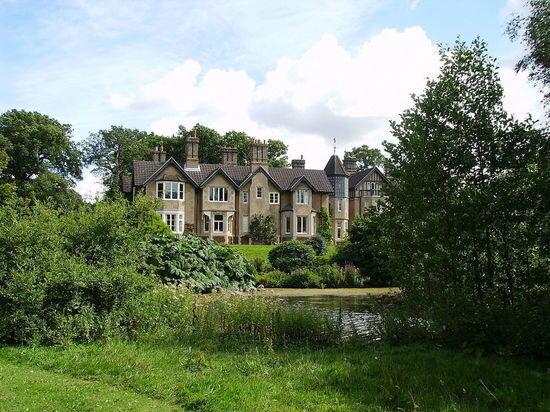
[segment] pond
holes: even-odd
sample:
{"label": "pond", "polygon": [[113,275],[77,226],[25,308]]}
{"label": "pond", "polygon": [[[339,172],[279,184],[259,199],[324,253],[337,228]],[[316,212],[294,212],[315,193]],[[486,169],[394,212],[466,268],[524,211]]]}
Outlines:
{"label": "pond", "polygon": [[344,337],[348,337],[356,335],[376,338],[376,326],[380,320],[380,316],[372,312],[372,295],[366,294],[361,295],[320,295],[314,296],[286,295],[277,297],[289,304],[324,314],[331,318],[341,323]]}

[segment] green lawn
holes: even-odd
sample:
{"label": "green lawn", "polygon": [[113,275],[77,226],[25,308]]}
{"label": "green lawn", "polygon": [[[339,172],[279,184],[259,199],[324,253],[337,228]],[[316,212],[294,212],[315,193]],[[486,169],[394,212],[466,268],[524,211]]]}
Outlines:
{"label": "green lawn", "polygon": [[[229,246],[236,250],[240,254],[249,259],[257,258],[261,258],[267,260],[269,251],[275,246],[273,245],[242,245],[230,244]],[[327,255],[332,255],[335,251],[335,245],[329,245],[327,250],[329,250]]]}
{"label": "green lawn", "polygon": [[62,347],[0,347],[0,411],[121,410],[284,411],[550,411],[549,391],[550,379],[543,366],[526,361],[501,359],[493,357],[477,358],[463,353],[409,346],[394,348],[379,346],[355,347],[339,346],[323,350],[303,348],[271,349],[258,348],[248,345],[178,344],[159,341],[126,343],[114,342]]}

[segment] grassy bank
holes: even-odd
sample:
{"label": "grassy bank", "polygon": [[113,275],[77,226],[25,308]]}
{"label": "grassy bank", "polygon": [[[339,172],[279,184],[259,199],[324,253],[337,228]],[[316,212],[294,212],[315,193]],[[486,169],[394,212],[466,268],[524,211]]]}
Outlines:
{"label": "grassy bank", "polygon": [[233,410],[284,411],[387,411],[391,410],[464,411],[509,411],[516,410],[547,411],[550,407],[547,390],[550,381],[543,368],[525,361],[485,358],[477,359],[465,354],[410,346],[398,348],[380,347],[334,347],[323,351],[303,348],[290,348],[275,351],[252,346],[203,344],[187,345],[162,342],[129,342],[114,341],[109,343],[35,348],[5,347],[0,349],[0,410],[182,410],[225,411]]}
{"label": "grassy bank", "polygon": [[391,287],[385,288],[336,288],[314,289],[292,288],[267,288],[255,293],[259,293],[271,296],[286,297],[304,297],[327,296],[371,296],[388,295],[396,293],[399,293],[399,288]]}
{"label": "grassy bank", "polygon": [[[231,247],[243,256],[249,259],[257,258],[261,258],[267,260],[269,251],[275,246],[273,245],[235,245],[231,244],[230,247]],[[335,250],[335,246],[329,244],[327,256],[333,254]]]}

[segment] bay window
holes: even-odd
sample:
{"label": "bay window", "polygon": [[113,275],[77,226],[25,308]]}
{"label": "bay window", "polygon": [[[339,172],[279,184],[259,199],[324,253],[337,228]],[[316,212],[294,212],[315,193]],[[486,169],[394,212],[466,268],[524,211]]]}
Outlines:
{"label": "bay window", "polygon": [[169,200],[184,200],[184,183],[176,182],[157,182],[157,197],[162,199]]}
{"label": "bay window", "polygon": [[221,214],[217,214],[215,215],[214,216],[214,220],[213,229],[214,233],[223,233],[224,231],[224,216]]}
{"label": "bay window", "polygon": [[307,232],[307,216],[298,216],[296,217],[297,221],[297,228],[296,232],[299,234],[306,234]]}

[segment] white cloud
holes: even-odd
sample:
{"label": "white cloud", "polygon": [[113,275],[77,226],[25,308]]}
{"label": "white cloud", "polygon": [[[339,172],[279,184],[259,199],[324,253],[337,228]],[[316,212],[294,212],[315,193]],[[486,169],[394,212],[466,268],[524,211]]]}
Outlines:
{"label": "white cloud", "polygon": [[87,201],[92,201],[102,195],[104,191],[104,188],[100,182],[100,178],[94,175],[87,169],[83,174],[83,179],[76,184],[75,190],[82,195],[83,198]]}
{"label": "white cloud", "polygon": [[[203,71],[198,63],[188,60],[154,82],[145,85],[133,97],[113,95],[111,99],[112,104],[118,107],[135,110],[162,108],[172,113],[153,122],[150,127],[155,132],[169,134],[175,132],[179,123],[191,128],[197,121],[221,132],[236,129],[260,138],[282,138],[289,146],[290,158],[303,154],[309,167],[322,168],[332,151],[332,140],[336,137],[339,153],[361,144],[380,147],[383,140],[392,140],[389,130],[388,120],[397,118],[400,113],[412,104],[410,94],[423,92],[427,78],[437,76],[440,64],[437,49],[421,27],[411,27],[402,31],[387,29],[374,36],[355,52],[344,49],[333,35],[326,35],[316,44],[297,58],[282,57],[273,70],[267,73],[263,82],[258,85],[247,73],[240,71],[216,70]],[[528,84],[524,74],[517,75],[510,69],[502,69],[502,79],[506,92],[505,104],[508,110],[520,118],[527,112],[540,114],[536,92]]]}
{"label": "white cloud", "polygon": [[414,10],[415,9],[416,9],[420,2],[420,0],[412,0],[410,4],[410,8]]}
{"label": "white cloud", "polygon": [[533,119],[538,120],[542,120],[544,116],[544,110],[541,103],[542,96],[538,89],[528,80],[528,74],[525,72],[516,73],[512,68],[502,67],[500,71],[501,82],[504,89],[504,99],[503,103],[506,110],[515,117],[520,120],[524,120],[528,114],[532,115]]}

